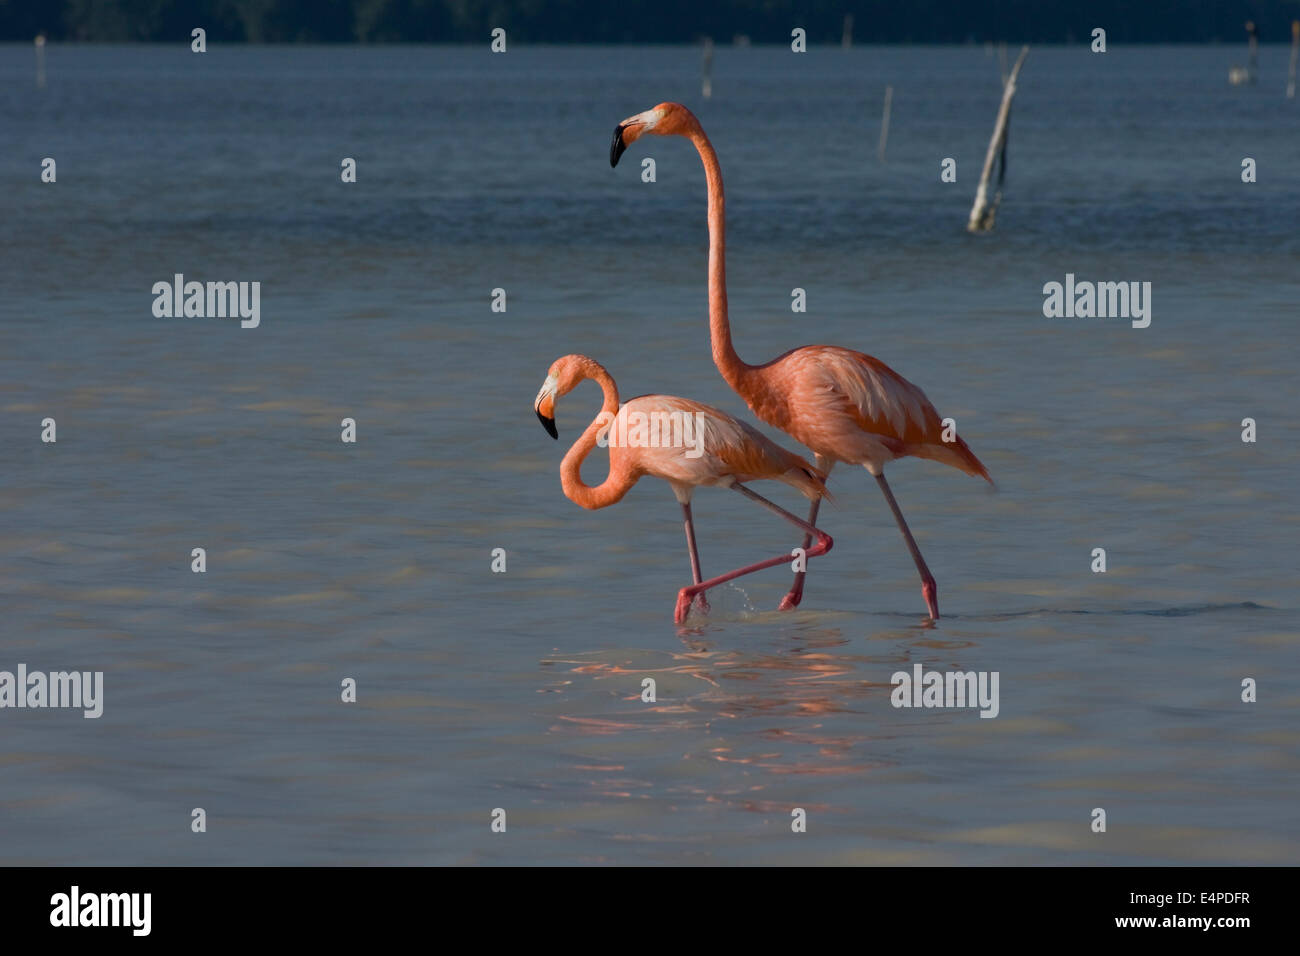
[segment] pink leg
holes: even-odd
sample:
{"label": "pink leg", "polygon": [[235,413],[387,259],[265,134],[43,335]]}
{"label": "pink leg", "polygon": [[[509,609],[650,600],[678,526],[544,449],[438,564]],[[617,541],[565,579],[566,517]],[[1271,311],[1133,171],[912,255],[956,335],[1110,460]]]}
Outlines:
{"label": "pink leg", "polygon": [[[691,506],[689,502],[682,502],[681,506],[683,511],[685,530],[694,584],[699,584],[702,580],[693,522]],[[702,612],[708,613],[710,607],[702,591],[696,598],[695,602]]]}
{"label": "pink leg", "polygon": [[[795,573],[791,589],[783,598],[779,605],[779,610],[789,610],[798,606],[802,598],[805,583],[806,571]],[[816,454],[815,460],[817,468],[828,478],[835,463],[833,459],[828,459]],[[812,502],[807,520],[808,524],[815,526],[821,502],[820,497]],[[812,535],[805,534],[802,545],[802,549],[807,552],[812,540]]]}
{"label": "pink leg", "polygon": [[[789,610],[798,606],[802,598],[806,575],[806,571],[797,571],[791,589],[783,598],[779,605],[779,610]],[[807,522],[811,525],[815,524],[819,510],[821,499],[817,498],[811,504]],[[801,548],[807,553],[812,541],[812,535],[806,533]]]}
{"label": "pink leg", "polygon": [[[744,575],[789,562],[792,557],[788,554],[783,554],[749,566],[743,567],[711,579],[682,588],[679,594],[674,616],[675,623],[680,624],[684,623],[695,595]],[[791,522],[811,535],[816,536],[817,542],[807,553],[808,558],[820,556],[831,550],[833,542],[830,536],[737,482],[730,487]]]}
{"label": "pink leg", "polygon": [[922,556],[883,473],[875,477],[893,513],[921,577],[923,594],[931,618],[938,620],[939,616],[937,604],[937,585]]}

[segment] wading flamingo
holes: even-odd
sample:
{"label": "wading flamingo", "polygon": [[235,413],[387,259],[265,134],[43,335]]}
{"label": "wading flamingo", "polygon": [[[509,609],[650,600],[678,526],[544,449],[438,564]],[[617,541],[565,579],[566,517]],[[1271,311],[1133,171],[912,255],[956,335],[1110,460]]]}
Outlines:
{"label": "wading flamingo", "polygon": [[[937,587],[882,471],[887,462],[908,455],[935,460],[992,482],[985,467],[959,436],[944,442],[941,418],[921,390],[874,357],[849,349],[817,344],[794,349],[763,365],[751,366],[740,359],[733,346],[728,314],[725,274],[725,218],[723,185],[718,157],[695,115],[679,103],[664,103],[620,122],[614,131],[609,158],[614,167],[625,149],[644,134],[675,135],[689,139],[699,152],[705,170],[708,199],[709,264],[708,285],[712,358],[723,377],[760,419],[792,436],[814,452],[817,470],[828,476],[836,461],[862,465],[876,480],[894,516],[921,577],[923,595],[931,618],[938,619]],[[797,606],[802,598],[805,574],[797,571],[792,587],[780,604],[781,610]],[[813,498],[808,524],[815,524],[821,498]]]}
{"label": "wading flamingo", "polygon": [[[604,396],[601,412],[564,456],[561,466],[561,484],[566,497],[585,508],[600,509],[619,502],[643,474],[667,480],[681,506],[694,584],[680,590],[674,616],[675,623],[683,624],[697,595],[701,610],[709,610],[703,592],[738,577],[792,560],[788,553],[702,581],[690,502],[695,487],[710,485],[731,488],[796,525],[806,533],[805,557],[821,556],[832,548],[832,539],[823,532],[746,487],[742,482],[769,478],[790,485],[814,501],[826,494],[824,479],[807,461],[775,444],[752,427],[712,407],[683,398],[664,395],[639,396],[620,406],[616,384],[602,365],[583,355],[571,354],[554,361],[535,400],[536,415],[552,438],[559,439],[554,419],[554,403],[588,378],[600,385]],[[588,486],[581,479],[580,466],[602,436],[608,440],[610,468],[608,477],[599,486]],[[637,430],[638,423],[658,423],[658,440],[644,429]],[[673,436],[663,425],[681,422]]]}

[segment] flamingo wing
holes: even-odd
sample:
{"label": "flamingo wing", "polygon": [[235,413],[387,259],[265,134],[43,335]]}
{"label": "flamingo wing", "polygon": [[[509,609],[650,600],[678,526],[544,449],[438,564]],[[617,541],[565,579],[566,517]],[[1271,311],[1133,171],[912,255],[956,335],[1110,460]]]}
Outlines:
{"label": "flamingo wing", "polygon": [[648,474],[688,485],[713,484],[729,478],[741,481],[772,479],[790,484],[812,499],[824,495],[824,476],[803,458],[781,447],[751,426],[714,407],[688,399],[663,395],[649,395],[632,399],[619,410],[620,417],[636,412],[677,413],[691,418],[694,441],[688,446],[638,448],[635,452],[639,467]]}
{"label": "flamingo wing", "polygon": [[876,462],[882,449],[891,457],[913,456],[933,459],[989,480],[988,471],[959,436],[945,442],[942,418],[920,388],[871,355],[847,349],[825,346],[812,346],[796,350],[772,363],[771,370],[784,385],[786,403],[791,410],[790,431],[801,441],[828,457],[860,463]]}

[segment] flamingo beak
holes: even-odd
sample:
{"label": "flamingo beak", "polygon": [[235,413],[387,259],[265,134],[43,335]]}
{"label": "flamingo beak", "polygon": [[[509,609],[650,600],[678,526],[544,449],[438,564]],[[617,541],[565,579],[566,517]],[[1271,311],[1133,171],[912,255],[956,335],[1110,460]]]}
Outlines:
{"label": "flamingo beak", "polygon": [[535,400],[534,405],[535,411],[539,420],[549,435],[554,439],[558,439],[558,432],[555,425],[554,412],[558,383],[555,375],[548,375]]}
{"label": "flamingo beak", "polygon": [[625,151],[627,146],[623,139],[624,132],[627,127],[627,123],[619,123],[614,130],[610,151],[610,164],[612,168],[617,166],[619,159]]}
{"label": "flamingo beak", "polygon": [[661,106],[629,117],[617,125],[614,131],[610,151],[610,161],[611,167],[617,166],[619,159],[628,147],[643,135],[654,131],[657,124],[664,117],[666,104],[661,104]]}
{"label": "flamingo beak", "polygon": [[544,428],[551,437],[558,440],[558,433],[554,419],[546,416],[538,409],[536,412],[538,418]]}

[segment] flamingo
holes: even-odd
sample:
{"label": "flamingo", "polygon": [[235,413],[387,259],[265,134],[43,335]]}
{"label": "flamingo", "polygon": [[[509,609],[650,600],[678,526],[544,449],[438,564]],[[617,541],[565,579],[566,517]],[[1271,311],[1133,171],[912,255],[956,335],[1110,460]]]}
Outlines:
{"label": "flamingo", "polygon": [[[572,353],[554,361],[534,403],[536,414],[551,438],[559,439],[554,419],[554,403],[588,378],[600,385],[604,396],[602,410],[563,457],[560,480],[566,497],[591,511],[618,503],[644,474],[667,480],[681,506],[694,584],[681,588],[673,617],[676,624],[684,623],[694,600],[704,612],[709,608],[703,592],[737,577],[790,561],[788,553],[702,581],[690,502],[695,488],[707,485],[729,487],[794,524],[806,533],[805,558],[817,557],[831,550],[831,537],[745,486],[742,482],[768,478],[792,486],[813,501],[826,494],[824,479],[804,458],[785,450],[748,425],[715,408],[691,400],[665,395],[639,396],[620,406],[616,384],[606,369],[589,357]],[[689,416],[695,434],[688,447],[637,437],[635,412],[647,416],[639,421],[683,421]],[[610,463],[608,477],[595,487],[584,484],[580,472],[582,463],[602,436],[608,439]]]}
{"label": "flamingo", "polygon": [[[761,366],[742,362],[733,346],[728,313],[725,274],[725,217],[723,184],[717,155],[697,118],[682,104],[667,102],[623,120],[615,129],[610,154],[611,166],[616,166],[622,153],[644,134],[689,138],[700,155],[705,170],[708,199],[709,265],[708,286],[712,359],[722,376],[760,419],[790,435],[813,451],[816,469],[827,476],[837,462],[861,465],[873,476],[888,503],[921,578],[923,596],[931,619],[938,619],[937,587],[884,475],[884,464],[907,455],[935,460],[993,483],[986,469],[960,436],[944,442],[942,420],[921,389],[870,355],[841,347],[814,345],[796,348]],[[796,571],[794,583],[779,605],[784,610],[798,606],[802,598],[806,572]],[[821,497],[812,500],[808,523],[815,524]]]}

